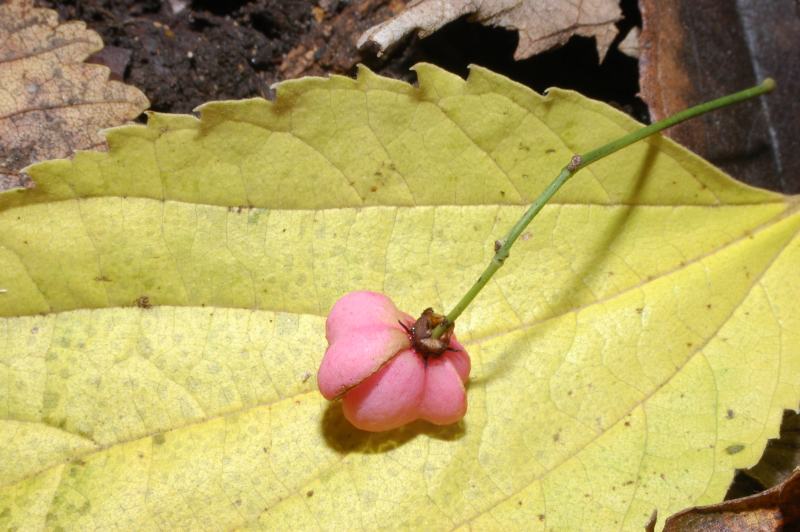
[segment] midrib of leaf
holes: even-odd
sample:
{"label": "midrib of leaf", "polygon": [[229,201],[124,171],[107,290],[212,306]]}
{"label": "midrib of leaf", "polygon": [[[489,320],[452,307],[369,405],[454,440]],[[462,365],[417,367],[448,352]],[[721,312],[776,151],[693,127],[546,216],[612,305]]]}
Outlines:
{"label": "midrib of leaf", "polygon": [[[518,331],[531,328],[548,321],[558,319],[569,313],[579,312],[590,307],[603,304],[629,292],[639,289],[645,285],[678,273],[716,254],[758,235],[793,216],[797,216],[800,209],[800,203],[793,201],[786,210],[767,222],[758,226],[748,233],[723,243],[718,247],[710,251],[688,259],[682,264],[649,277],[618,292],[596,300],[586,305],[571,308],[565,312],[543,317],[536,320],[525,322],[518,326],[504,329],[494,333],[489,333],[473,337],[461,343],[465,345],[479,344]],[[786,246],[791,244],[800,232],[800,225]],[[787,247],[783,247],[777,250],[776,259]],[[759,279],[769,268],[769,266],[759,274]]]}
{"label": "midrib of leaf", "polygon": [[[102,209],[105,204],[102,199],[95,198],[88,200],[74,200],[52,204],[39,204],[31,214],[26,208],[11,209],[0,213],[0,221],[18,219],[16,223],[20,230],[10,229],[0,236],[0,248],[14,254],[25,275],[35,285],[47,308],[32,309],[29,313],[52,312],[82,307],[71,307],[58,302],[54,307],[52,299],[46,295],[47,290],[40,287],[38,279],[42,279],[42,274],[32,270],[25,253],[32,255],[39,261],[53,253],[49,250],[50,240],[41,241],[41,235],[49,233],[58,233],[57,237],[63,241],[72,242],[71,247],[79,246],[82,238],[85,243],[81,257],[86,257],[86,266],[94,265],[97,269],[94,276],[84,274],[74,279],[83,279],[84,283],[68,282],[62,287],[72,293],[72,300],[86,300],[89,293],[84,294],[86,283],[101,287],[105,293],[105,303],[95,298],[89,308],[115,307],[133,305],[139,296],[146,295],[152,299],[152,304],[181,305],[191,305],[197,303],[204,303],[222,307],[240,308],[259,308],[267,310],[300,310],[307,313],[322,314],[327,306],[333,302],[332,298],[349,288],[344,284],[339,291],[329,289],[326,298],[321,299],[318,292],[318,279],[314,272],[313,268],[319,258],[314,251],[315,242],[319,241],[325,246],[337,246],[344,236],[337,234],[336,224],[348,219],[363,220],[367,212],[384,213],[394,212],[393,226],[384,236],[370,237],[372,249],[380,248],[384,257],[388,261],[389,248],[394,245],[405,245],[401,237],[395,235],[398,212],[405,212],[413,218],[415,212],[414,208],[383,207],[372,207],[360,209],[337,209],[306,212],[313,213],[312,219],[304,222],[308,227],[302,230],[312,232],[321,229],[334,233],[322,239],[315,235],[307,240],[311,261],[312,281],[316,295],[314,307],[292,308],[274,299],[262,300],[254,307],[252,289],[246,298],[243,292],[240,300],[233,305],[233,300],[226,302],[215,299],[212,293],[198,297],[191,294],[196,283],[189,285],[183,275],[182,261],[194,260],[192,251],[184,251],[178,256],[164,233],[165,226],[166,204],[157,200],[117,200],[115,208],[109,212],[116,213],[119,208],[123,218],[127,216],[137,216],[140,211],[145,212],[147,208],[161,204],[161,219],[160,224],[148,218],[139,218],[137,223],[153,224],[152,232],[158,232],[157,242],[166,252],[169,258],[166,262],[171,264],[174,271],[159,275],[160,283],[171,283],[177,287],[182,287],[179,293],[148,290],[144,288],[125,288],[126,284],[132,282],[136,278],[119,277],[113,272],[114,279],[107,281],[96,281],[111,274],[107,269],[118,270],[121,266],[108,257],[115,253],[119,256],[120,240],[109,241],[107,232],[102,244],[97,242],[93,227],[93,222],[87,222],[86,215],[90,216],[94,220],[107,213]],[[257,285],[253,285],[254,276],[253,267],[243,263],[241,258],[230,246],[228,229],[232,219],[237,228],[242,229],[242,220],[257,216],[266,215],[267,219],[263,228],[263,238],[269,239],[269,227],[275,217],[276,224],[290,227],[292,217],[302,216],[302,211],[254,211],[250,210],[236,213],[222,207],[206,206],[205,222],[222,217],[225,228],[224,233],[226,244],[221,250],[227,254],[226,260],[231,260],[240,265],[242,273],[247,272],[252,288],[257,286],[264,287],[264,283]],[[775,214],[766,209],[757,225],[741,224],[740,235],[729,239],[693,257],[687,257],[683,264],[665,265],[648,277],[655,278],[680,270],[683,265],[710,255],[754,233],[760,232],[779,222],[784,218],[793,214],[797,209],[796,204],[792,201],[773,205],[786,207]],[[413,243],[427,243],[427,253],[423,254],[420,263],[425,266],[419,275],[418,288],[422,298],[426,292],[428,299],[437,292],[438,287],[448,285],[453,293],[459,289],[446,281],[452,273],[438,269],[430,270],[431,265],[435,264],[437,256],[431,253],[431,245],[436,248],[451,239],[452,235],[444,234],[439,237],[428,235],[422,240],[409,236],[409,245],[414,247]],[[491,242],[500,235],[492,234],[497,231],[498,217],[513,218],[514,207],[499,207],[491,227],[484,226],[471,243],[464,243],[463,255],[467,257],[472,268],[479,268],[485,259],[485,251],[491,248]],[[82,228],[71,235],[62,228],[57,228],[59,223],[56,219],[69,220],[70,206],[74,207]],[[524,272],[524,260],[538,260],[536,251],[531,249],[524,251],[521,245],[515,253],[513,268]],[[170,201],[170,216],[191,216],[191,211],[197,209],[197,205]],[[129,259],[137,261],[142,259],[143,243],[136,241],[137,236],[130,236],[135,240],[125,245],[131,249],[125,254]],[[385,284],[389,263],[385,261],[382,274],[383,282],[380,288],[374,285],[375,280],[353,285],[348,289],[370,288],[385,291]],[[733,214],[738,211],[749,212],[746,206],[729,206],[725,207],[709,207],[710,212],[717,213],[722,216],[729,208]],[[483,207],[470,206],[459,208],[462,213],[472,213],[485,219],[488,214]],[[346,252],[357,256],[359,250],[350,248],[350,227],[344,243]],[[637,280],[631,279],[623,290],[637,287],[648,280],[640,278]],[[263,262],[268,255],[265,247],[260,255],[255,252],[249,259]],[[330,216],[334,216],[332,230],[323,223],[318,224],[316,220]],[[285,250],[303,256],[303,248],[289,242],[289,247]],[[112,303],[109,294],[109,288],[124,291],[128,296],[116,295]],[[28,313],[15,311],[13,307],[6,307],[6,313],[13,315],[24,315]],[[593,206],[604,210],[611,209],[610,213],[626,208],[603,206]],[[559,216],[564,206],[548,206],[545,212],[558,210]],[[638,207],[625,210],[626,216],[634,216]],[[198,228],[195,220],[194,225],[193,241],[198,238]],[[452,216],[439,216],[438,219],[446,224]],[[434,214],[448,207],[428,208]],[[240,233],[235,238],[250,237],[249,233]],[[549,319],[549,315],[541,315],[537,321]],[[377,214],[378,218],[389,219],[387,214]],[[398,264],[392,263],[392,269],[403,268]],[[44,214],[55,217],[50,221],[43,217]],[[51,205],[56,207],[60,205],[66,209],[51,209]],[[607,297],[612,297],[619,291],[607,293]],[[262,246],[275,245],[264,240]],[[10,294],[4,294],[5,301],[9,302]],[[254,231],[258,234],[262,229],[255,226]],[[328,273],[327,283],[334,282]],[[613,223],[614,218],[609,218],[607,223]],[[535,226],[531,230],[535,235],[537,231]],[[38,233],[37,225],[42,228],[42,232]],[[179,233],[170,237],[173,241]],[[654,208],[660,212],[664,207]],[[636,252],[632,248],[627,253]],[[478,332],[478,336],[487,334]],[[463,219],[470,220],[470,215]],[[223,265],[219,261],[216,266]],[[208,301],[209,294],[213,298]],[[111,224],[118,223],[112,220]],[[241,220],[236,220],[241,215]]]}
{"label": "midrib of leaf", "polygon": [[41,424],[64,432],[70,435],[79,437],[94,445],[93,449],[69,455],[62,460],[33,471],[9,483],[0,483],[0,489],[26,482],[42,474],[55,468],[62,467],[72,462],[105,452],[115,447],[142,440],[158,435],[201,425],[224,418],[234,416],[262,408],[269,408],[278,404],[305,396],[315,395],[319,393],[317,389],[313,389],[277,399],[278,400],[257,403],[232,410],[220,412],[213,415],[175,426],[169,430],[147,432],[106,444],[100,444],[85,436],[67,431],[59,427],[49,424],[42,420],[36,421],[7,418],[3,421],[12,421],[16,423]]}

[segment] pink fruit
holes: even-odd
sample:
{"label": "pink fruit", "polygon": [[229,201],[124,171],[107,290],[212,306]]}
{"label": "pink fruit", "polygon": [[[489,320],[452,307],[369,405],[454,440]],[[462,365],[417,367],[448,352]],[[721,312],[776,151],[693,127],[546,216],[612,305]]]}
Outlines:
{"label": "pink fruit", "polygon": [[326,321],[326,335],[329,345],[323,358],[317,377],[319,388],[324,397],[331,400],[342,397],[345,417],[357,428],[369,431],[383,431],[393,429],[417,419],[423,419],[439,425],[454,423],[464,416],[467,407],[465,386],[470,370],[469,356],[454,336],[450,337],[449,349],[437,356],[426,355],[412,347],[412,338],[408,331],[415,323],[415,319],[399,310],[387,296],[374,292],[360,291],[346,294],[335,303]]}

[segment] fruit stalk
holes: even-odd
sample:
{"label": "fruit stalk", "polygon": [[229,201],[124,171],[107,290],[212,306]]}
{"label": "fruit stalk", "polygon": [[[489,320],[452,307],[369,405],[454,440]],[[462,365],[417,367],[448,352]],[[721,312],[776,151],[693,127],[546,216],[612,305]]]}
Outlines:
{"label": "fruit stalk", "polygon": [[497,241],[494,255],[489,264],[477,280],[445,318],[431,333],[433,339],[439,338],[457,319],[500,268],[509,256],[510,250],[518,238],[544,206],[573,175],[589,165],[649,136],[687,120],[715,110],[745,101],[772,91],[776,87],[773,79],[767,78],[758,85],[687,109],[650,125],[639,129],[582,155],[574,155],[570,161],[536,199],[511,229],[503,240]]}

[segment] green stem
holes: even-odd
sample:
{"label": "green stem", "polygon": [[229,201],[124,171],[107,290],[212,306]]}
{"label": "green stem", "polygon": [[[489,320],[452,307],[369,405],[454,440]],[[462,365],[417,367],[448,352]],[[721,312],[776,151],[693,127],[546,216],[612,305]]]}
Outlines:
{"label": "green stem", "polygon": [[510,249],[518,238],[533,219],[560,188],[566,182],[577,172],[592,163],[653,134],[687,120],[714,110],[741,102],[761,95],[773,90],[775,86],[774,79],[768,78],[758,85],[690,108],[628,134],[601,147],[590,151],[583,155],[575,155],[559,174],[536,199],[511,229],[503,240],[496,243],[495,254],[482,274],[451,311],[446,316],[444,321],[432,331],[432,338],[439,338],[450,324],[456,320],[484,287],[509,256]]}

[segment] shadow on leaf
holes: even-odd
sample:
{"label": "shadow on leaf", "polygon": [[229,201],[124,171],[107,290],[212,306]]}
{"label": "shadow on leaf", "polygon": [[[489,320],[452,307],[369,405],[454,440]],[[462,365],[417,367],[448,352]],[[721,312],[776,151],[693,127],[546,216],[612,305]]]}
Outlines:
{"label": "shadow on leaf", "polygon": [[[631,188],[617,206],[618,210],[612,220],[602,230],[597,242],[588,244],[596,253],[592,260],[587,262],[587,266],[579,270],[574,270],[569,283],[562,290],[562,294],[574,294],[587,288],[584,280],[589,277],[593,270],[605,267],[614,241],[620,233],[641,200],[641,191],[658,154],[657,142],[648,142],[646,153],[636,173],[637,177]],[[489,366],[482,376],[471,380],[473,385],[480,385],[502,376],[513,369],[517,363],[513,359],[515,354],[526,352],[529,345],[536,340],[536,336],[545,332],[532,327],[530,331],[511,343],[506,350],[508,356],[501,357],[498,362]],[[537,320],[537,322],[542,322],[570,313],[579,311],[579,308],[573,308],[561,302],[556,302],[553,306],[555,310],[553,315]],[[585,177],[579,174],[574,179]],[[650,282],[649,278],[642,282]]]}
{"label": "shadow on leaf", "polygon": [[327,445],[336,451],[343,454],[353,453],[372,454],[387,452],[406,444],[419,436],[425,436],[446,441],[453,441],[461,438],[466,434],[465,421],[445,426],[438,426],[425,421],[419,420],[394,430],[379,433],[363,431],[356,428],[344,417],[341,401],[335,401],[328,404],[322,418],[320,427]]}

